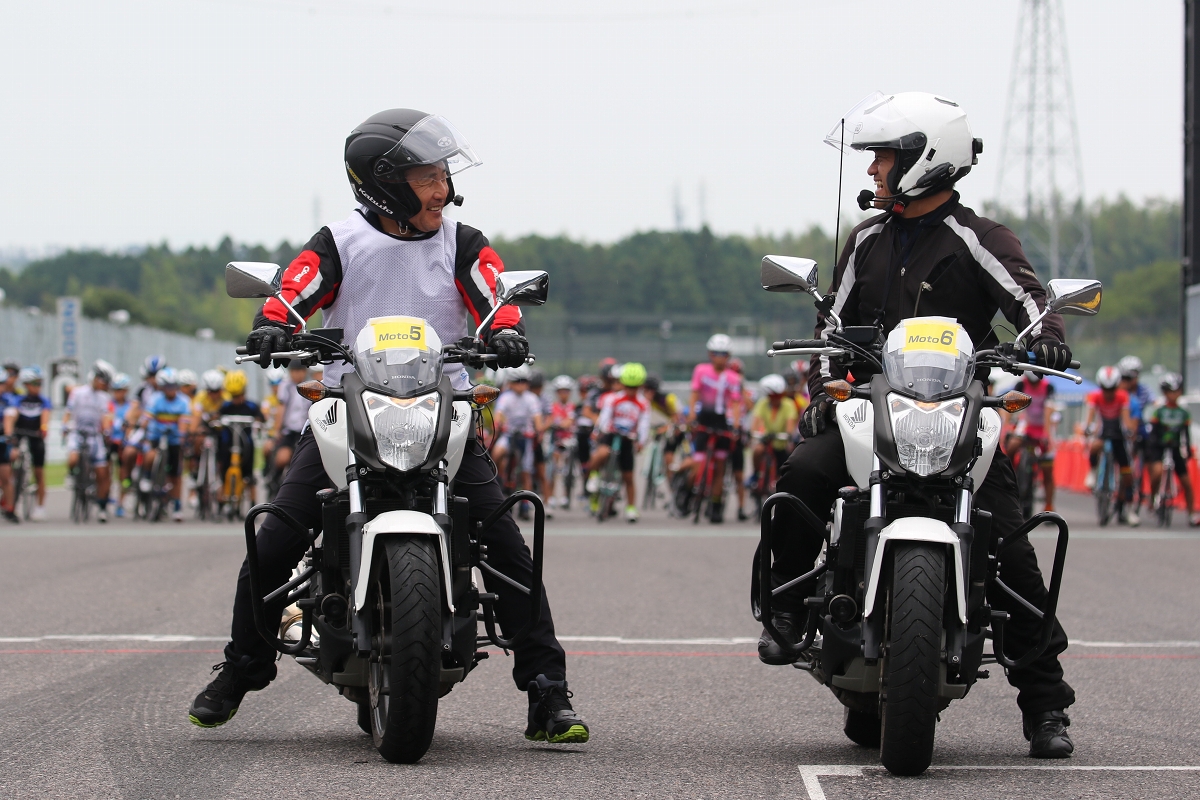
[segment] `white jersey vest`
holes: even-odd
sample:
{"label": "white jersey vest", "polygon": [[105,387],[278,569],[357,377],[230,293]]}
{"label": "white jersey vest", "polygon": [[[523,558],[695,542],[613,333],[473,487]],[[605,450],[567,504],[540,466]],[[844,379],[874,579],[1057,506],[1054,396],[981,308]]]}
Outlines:
{"label": "white jersey vest", "polygon": [[[344,329],[344,342],[351,346],[370,318],[393,315],[422,317],[430,324],[444,343],[455,342],[467,334],[467,311],[455,282],[455,264],[457,241],[457,222],[444,217],[440,231],[427,239],[407,241],[398,239],[379,232],[357,210],[343,221],[329,225],[341,262],[342,278],[335,301],[324,311],[324,326]],[[341,361],[326,366],[324,381],[328,386],[339,386],[342,375],[351,368]],[[466,373],[461,364],[446,365],[445,372],[453,376],[456,388],[465,388]]]}

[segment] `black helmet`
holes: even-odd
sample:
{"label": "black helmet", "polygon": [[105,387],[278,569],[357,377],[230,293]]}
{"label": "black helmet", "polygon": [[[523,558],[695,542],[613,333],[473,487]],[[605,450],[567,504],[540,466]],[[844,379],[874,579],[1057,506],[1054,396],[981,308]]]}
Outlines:
{"label": "black helmet", "polygon": [[657,393],[661,387],[661,377],[655,373],[649,373],[646,378],[644,385],[646,389],[652,392]]}
{"label": "black helmet", "polygon": [[536,389],[544,387],[545,383],[545,375],[541,370],[535,369],[531,369],[529,379],[531,388]]}
{"label": "black helmet", "polygon": [[450,175],[481,163],[465,140],[446,118],[410,109],[392,109],[375,114],[354,129],[346,140],[344,162],[354,195],[358,202],[402,224],[421,211],[420,201],[403,176],[409,167],[441,163],[445,164],[450,202],[461,206],[462,198],[456,195]]}

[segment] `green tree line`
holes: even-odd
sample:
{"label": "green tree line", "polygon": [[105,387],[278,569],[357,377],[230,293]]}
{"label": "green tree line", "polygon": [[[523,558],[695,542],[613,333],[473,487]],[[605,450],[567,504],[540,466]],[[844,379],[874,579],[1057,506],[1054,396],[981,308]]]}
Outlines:
{"label": "green tree line", "polygon": [[[709,230],[636,233],[610,244],[588,244],[562,237],[530,236],[493,242],[509,269],[543,269],[551,273],[551,309],[566,314],[708,314],[777,320],[795,318],[797,331],[812,323],[811,307],[791,296],[766,294],[758,286],[760,257],[768,253],[807,256],[819,261],[823,284],[829,280],[834,249],[831,234],[815,226],[803,232],[778,236],[717,235]],[[174,250],[162,244],[136,253],[73,251],[30,264],[18,271],[0,268],[0,282],[9,303],[53,310],[56,296],[81,295],[86,315],[102,318],[117,308],[127,309],[135,322],[187,333],[210,326],[223,338],[240,339],[251,323],[256,303],[226,298],[223,288],[223,267],[230,260],[290,261],[298,249],[285,242],[274,248],[238,245],[227,239],[213,248]],[[1150,201],[1138,204],[1124,198],[1096,203],[1088,210],[1093,236],[1096,272],[1107,288],[1100,317],[1072,323],[1072,341],[1099,360],[1111,360],[1124,351],[1136,352],[1145,359],[1175,366],[1178,361],[1180,209],[1178,202]],[[1020,234],[1022,221],[999,214]]]}

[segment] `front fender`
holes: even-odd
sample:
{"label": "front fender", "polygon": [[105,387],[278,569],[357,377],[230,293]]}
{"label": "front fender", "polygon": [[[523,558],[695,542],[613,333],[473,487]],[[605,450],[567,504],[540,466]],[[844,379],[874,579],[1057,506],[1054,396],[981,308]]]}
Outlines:
{"label": "front fender", "polygon": [[432,516],[421,512],[406,510],[395,510],[380,514],[364,524],[360,568],[354,588],[354,609],[359,610],[365,608],[370,576],[375,553],[375,539],[380,536],[429,535],[438,537],[443,576],[443,583],[447,604],[451,614],[456,610],[453,601],[448,546],[445,532]]}
{"label": "front fender", "polygon": [[886,545],[892,541],[922,541],[939,543],[952,546],[956,573],[955,583],[957,598],[958,616],[963,624],[967,622],[966,601],[964,583],[964,568],[959,538],[948,525],[938,520],[921,517],[906,517],[895,520],[880,533],[871,566],[871,570],[864,599],[864,618],[869,617],[874,609]]}

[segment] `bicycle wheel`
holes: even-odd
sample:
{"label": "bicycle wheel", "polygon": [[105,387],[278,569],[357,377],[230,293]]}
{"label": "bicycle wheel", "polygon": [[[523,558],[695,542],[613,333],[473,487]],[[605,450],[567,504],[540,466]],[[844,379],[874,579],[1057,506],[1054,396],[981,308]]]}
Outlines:
{"label": "bicycle wheel", "polygon": [[619,490],[619,452],[620,444],[618,439],[612,449],[602,472],[599,491],[599,500],[596,511],[598,521],[602,522],[608,519],[612,514],[616,496]]}
{"label": "bicycle wheel", "polygon": [[90,455],[85,449],[78,451],[78,457],[71,514],[72,521],[76,523],[83,523],[88,521],[90,513],[90,496],[91,484],[93,479]]}
{"label": "bicycle wheel", "polygon": [[16,514],[18,502],[21,506],[21,512],[24,519],[29,521],[32,511],[32,498],[30,494],[26,474],[26,460],[23,450],[17,449],[17,458],[12,468],[13,485],[15,493],[13,505],[13,510]]}
{"label": "bicycle wheel", "polygon": [[574,451],[570,449],[566,449],[563,454],[566,464],[565,471],[562,476],[564,497],[563,510],[570,510],[575,480],[575,456]]}
{"label": "bicycle wheel", "polygon": [[1112,517],[1112,507],[1113,489],[1111,485],[1111,471],[1107,453],[1103,453],[1097,469],[1096,488],[1097,509],[1098,521],[1101,526],[1106,526]]}

